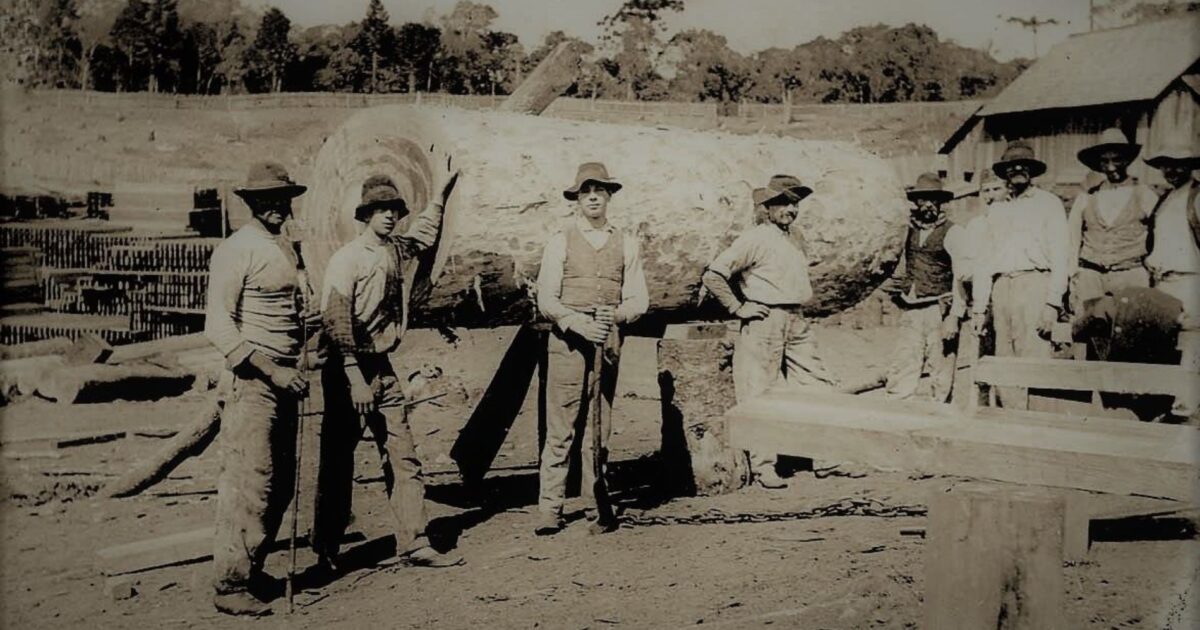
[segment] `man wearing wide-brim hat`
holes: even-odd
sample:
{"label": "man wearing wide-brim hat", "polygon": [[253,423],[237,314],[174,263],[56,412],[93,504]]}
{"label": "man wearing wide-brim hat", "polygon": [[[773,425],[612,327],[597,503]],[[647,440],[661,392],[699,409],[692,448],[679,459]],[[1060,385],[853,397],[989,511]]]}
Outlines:
{"label": "man wearing wide-brim hat", "polygon": [[1128,174],[1128,168],[1140,151],[1140,145],[1130,142],[1119,128],[1109,128],[1102,133],[1099,142],[1078,152],[1079,161],[1104,178],[1101,182],[1080,193],[1073,202],[1068,219],[1068,226],[1072,240],[1071,251],[1073,264],[1071,294],[1072,311],[1081,312],[1084,303],[1123,287],[1149,287],[1149,275],[1142,263],[1148,251],[1149,223],[1158,199],[1153,190]]}
{"label": "man wearing wide-brim hat", "polygon": [[214,542],[214,605],[224,613],[255,615],[268,613],[263,566],[293,492],[298,403],[308,390],[300,365],[303,323],[310,290],[303,276],[297,248],[283,234],[284,223],[291,217],[293,199],[305,191],[305,187],[292,181],[282,164],[266,161],[251,166],[245,185],[234,191],[248,206],[253,218],[216,248],[211,257],[204,334],[225,357],[233,385],[221,421],[222,468],[217,485],[216,524]]}
{"label": "man wearing wide-brim hat", "polygon": [[[810,323],[804,316],[801,306],[811,300],[813,292],[808,272],[808,258],[792,230],[799,211],[799,204],[814,191],[792,175],[776,175],[763,187],[752,191],[755,212],[766,219],[740,235],[708,265],[702,276],[703,284],[731,314],[742,321],[733,357],[733,372],[736,398],[740,402],[750,401],[778,380],[799,386],[833,387],[836,381],[825,368],[818,354]],[[784,488],[787,484],[776,471],[777,453],[751,451],[748,456],[754,481],[766,488]]]}
{"label": "man wearing wide-brim hat", "polygon": [[392,177],[380,173],[365,179],[354,217],[363,226],[359,235],[334,253],[325,271],[321,300],[322,320],[331,351],[321,373],[325,400],[312,546],[318,557],[318,570],[330,577],[337,575],[339,545],[350,520],[356,447],[367,427],[378,449],[395,533],[397,555],[405,563],[424,566],[449,566],[459,561],[431,548],[426,532],[422,472],[405,409],[401,406],[403,395],[388,355],[398,348],[406,326],[408,292],[404,282],[405,265],[438,241],[445,207],[457,181],[459,173],[445,174],[438,194],[421,213],[412,218],[403,234],[392,234],[399,221],[409,214],[408,205]]}
{"label": "man wearing wide-brim hat", "polygon": [[[958,329],[966,310],[963,261],[968,247],[966,229],[949,221],[943,205],[954,198],[936,173],[923,173],[905,193],[912,205],[902,264],[905,273],[891,286],[897,305],[902,309],[902,322],[887,375],[887,394],[903,399],[922,398],[936,402],[946,402],[953,387],[955,348],[950,342],[958,335]],[[921,392],[921,378],[927,372],[929,376],[926,386]]]}
{"label": "man wearing wide-brim hat", "polygon": [[[537,535],[552,535],[562,529],[567,475],[576,433],[582,433],[579,457],[582,473],[581,494],[593,503],[589,510],[589,533],[599,534],[611,531],[617,527],[597,502],[607,498],[594,496],[596,470],[604,476],[623,328],[644,314],[650,305],[637,237],[611,224],[608,214],[610,200],[622,187],[599,161],[579,165],[573,184],[561,193],[575,208],[573,219],[546,243],[537,280],[537,304],[540,314],[554,324],[547,340],[544,414],[545,436],[539,472],[538,515],[534,530]],[[599,452],[595,450],[594,394],[600,392]],[[592,367],[596,352],[602,355],[599,375]]]}
{"label": "man wearing wide-brim hat", "polygon": [[[990,205],[979,219],[978,231],[984,240],[978,247],[984,252],[976,259],[973,272],[972,327],[976,334],[982,333],[989,305],[992,310],[997,356],[1036,357],[1050,358],[1054,351],[1049,339],[1052,327],[1060,318],[1068,282],[1070,241],[1065,210],[1059,197],[1032,184],[1034,178],[1046,172],[1046,165],[1036,158],[1033,148],[1027,141],[1017,140],[1008,143],[1001,157],[993,166],[993,172],[1007,183],[1008,199]],[[1025,388],[999,388],[1001,404],[1021,407],[1028,401]]]}
{"label": "man wearing wide-brim hat", "polygon": [[[1161,172],[1171,188],[1163,196],[1155,212],[1152,250],[1145,260],[1154,287],[1180,300],[1184,310],[1183,333],[1181,337],[1182,364],[1200,372],[1200,301],[1200,183],[1195,178],[1195,172],[1200,169],[1200,154],[1195,145],[1176,140],[1157,151],[1144,161]],[[1191,396],[1177,398],[1173,413],[1182,416],[1192,416],[1200,406],[1200,391]]]}

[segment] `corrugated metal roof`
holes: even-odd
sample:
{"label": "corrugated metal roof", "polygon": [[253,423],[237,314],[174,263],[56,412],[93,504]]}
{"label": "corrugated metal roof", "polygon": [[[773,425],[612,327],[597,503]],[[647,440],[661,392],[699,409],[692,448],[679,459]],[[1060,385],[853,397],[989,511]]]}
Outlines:
{"label": "corrugated metal roof", "polygon": [[1156,97],[1200,59],[1200,14],[1189,14],[1184,17],[1161,20],[1122,28],[1076,35],[1059,44],[1025,71],[979,112],[980,116],[1047,109],[1098,105],[1151,99]]}

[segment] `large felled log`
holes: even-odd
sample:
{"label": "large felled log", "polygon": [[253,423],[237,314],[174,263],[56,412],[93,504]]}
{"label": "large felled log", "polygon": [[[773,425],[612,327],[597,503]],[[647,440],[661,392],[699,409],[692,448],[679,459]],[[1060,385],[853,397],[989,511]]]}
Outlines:
{"label": "large felled log", "polygon": [[0,346],[0,361],[4,361],[32,357],[54,355],[64,355],[73,345],[73,341],[66,337],[56,337],[54,338],[18,344]]}
{"label": "large felled log", "polygon": [[816,294],[811,313],[831,313],[859,301],[889,272],[901,249],[906,216],[900,183],[884,162],[848,144],[556,120],[502,113],[392,106],[360,111],[329,137],[318,155],[298,218],[306,259],[317,285],[331,253],[358,233],[353,214],[364,178],[379,171],[394,177],[412,208],[423,208],[452,168],[463,172],[446,210],[445,228],[435,249],[407,265],[414,290],[411,303],[414,323],[489,326],[527,322],[531,311],[528,286],[536,276],[543,245],[571,216],[572,208],[560,193],[571,182],[580,161],[602,161],[626,187],[614,196],[609,216],[638,236],[650,291],[652,312],[668,319],[696,319],[703,265],[752,222],[751,191],[776,173],[794,173],[816,190],[804,203],[794,231],[806,239]]}
{"label": "large felled log", "polygon": [[45,355],[0,361],[0,404],[21,399],[33,395],[46,374],[65,365],[65,359],[59,355]]}
{"label": "large felled log", "polygon": [[565,90],[575,81],[578,76],[581,58],[579,45],[572,41],[565,41],[558,44],[552,52],[524,79],[513,93],[504,100],[500,107],[500,111],[538,115],[543,111]]}
{"label": "large felled log", "polygon": [[123,497],[134,496],[165,478],[180,464],[190,457],[198,455],[214,440],[219,431],[223,402],[219,398],[215,398],[189,426],[185,427],[151,457],[144,460],[105,487],[104,497]]}
{"label": "large felled log", "polygon": [[111,364],[124,363],[188,351],[211,347],[210,341],[201,333],[183,335],[170,337],[144,342],[124,345],[114,348],[112,353],[105,361]]}
{"label": "large felled log", "polygon": [[190,388],[195,380],[195,374],[179,370],[167,369],[150,365],[118,365],[93,364],[78,366],[64,366],[49,372],[37,387],[37,393],[45,398],[62,403],[85,403],[108,402],[119,399],[130,400],[150,400],[182,394]]}

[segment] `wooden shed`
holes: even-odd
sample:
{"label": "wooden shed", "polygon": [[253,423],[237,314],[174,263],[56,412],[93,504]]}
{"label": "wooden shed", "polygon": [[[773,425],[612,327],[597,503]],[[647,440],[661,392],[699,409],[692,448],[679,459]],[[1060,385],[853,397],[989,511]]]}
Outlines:
{"label": "wooden shed", "polygon": [[[1008,140],[1028,139],[1049,170],[1039,184],[1064,196],[1074,195],[1089,173],[1076,157],[1078,150],[1095,143],[1102,130],[1117,125],[1143,146],[1143,156],[1160,145],[1165,138],[1179,136],[1200,140],[1200,13],[1115,29],[1078,34],[1054,47],[992,100],[982,106],[955,131],[940,150],[951,181],[972,182],[1000,156]],[[1158,173],[1137,159],[1130,172],[1154,184],[1161,181]]]}

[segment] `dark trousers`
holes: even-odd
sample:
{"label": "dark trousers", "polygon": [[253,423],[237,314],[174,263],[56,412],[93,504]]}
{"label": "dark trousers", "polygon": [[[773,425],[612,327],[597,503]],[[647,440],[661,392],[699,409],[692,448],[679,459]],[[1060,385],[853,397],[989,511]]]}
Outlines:
{"label": "dark trousers", "polygon": [[[326,410],[322,420],[320,436],[320,454],[313,534],[313,550],[330,557],[336,557],[339,543],[349,523],[352,504],[355,450],[366,428],[378,452],[395,531],[397,553],[408,552],[425,529],[424,494],[421,463],[418,459],[405,407],[397,406],[375,411],[363,417],[354,410],[349,387],[341,361],[331,360],[323,367],[322,378]],[[395,405],[404,399],[393,379],[387,388],[380,379],[391,371],[385,367],[386,356],[377,361],[364,362],[359,365],[373,390],[380,392],[377,398],[377,405]]]}

